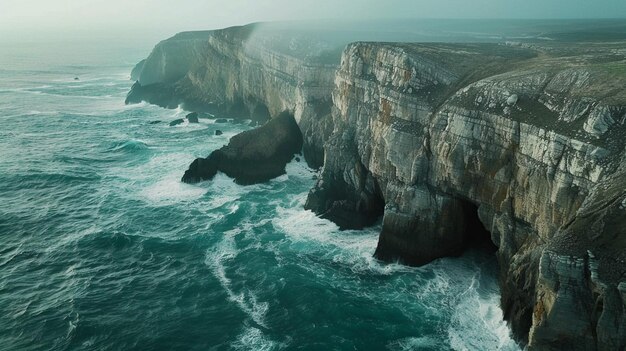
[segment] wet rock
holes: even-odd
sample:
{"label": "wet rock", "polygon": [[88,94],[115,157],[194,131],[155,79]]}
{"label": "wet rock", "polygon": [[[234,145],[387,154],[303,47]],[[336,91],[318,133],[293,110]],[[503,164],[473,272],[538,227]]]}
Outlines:
{"label": "wet rock", "polygon": [[219,124],[227,123],[228,121],[228,119],[223,118],[219,118],[215,120],[215,123],[221,123]]}
{"label": "wet rock", "polygon": [[[533,350],[553,350],[620,349],[626,346],[626,300],[619,287],[626,287],[626,217],[621,207],[626,195],[626,150],[625,146],[626,84],[605,86],[605,81],[620,79],[598,71],[581,55],[563,65],[556,60],[536,61],[533,52],[488,45],[442,45],[433,51],[431,46],[358,43],[347,46],[335,82],[332,118],[333,130],[324,147],[325,164],[316,185],[310,192],[305,207],[347,229],[370,225],[382,214],[382,228],[375,256],[383,261],[422,265],[438,258],[461,254],[472,237],[467,224],[476,219],[484,225],[496,247],[501,274],[502,310],[516,338]],[[621,97],[607,101],[605,94]],[[468,207],[476,209],[468,216]]]}
{"label": "wet rock", "polygon": [[231,177],[239,184],[245,185],[265,182],[285,173],[285,166],[302,147],[302,136],[298,126],[293,116],[287,113],[283,113],[259,128],[243,132],[231,138],[229,144],[214,152],[205,159],[198,159],[193,162],[182,178],[182,182],[191,183],[212,179],[218,170]]}
{"label": "wet rock", "polygon": [[169,123],[169,126],[174,126],[179,125],[183,123],[184,123],[185,120],[181,118],[182,119],[177,119]]}
{"label": "wet rock", "polygon": [[193,112],[186,115],[186,119],[190,122],[188,123],[199,123],[198,117],[198,113],[197,112]]}
{"label": "wet rock", "polygon": [[215,133],[216,136],[222,135],[224,133],[220,130],[216,130]]}
{"label": "wet rock", "polygon": [[[332,159],[352,165],[346,174],[349,181],[338,175],[324,172],[314,188],[310,191],[304,209],[309,209],[317,213],[323,218],[333,221],[342,229],[361,229],[376,223],[384,211],[384,203],[377,182],[362,164],[357,160],[349,155],[344,154]],[[343,143],[342,140],[331,139],[328,143]],[[341,153],[346,148],[338,148],[337,152]]]}

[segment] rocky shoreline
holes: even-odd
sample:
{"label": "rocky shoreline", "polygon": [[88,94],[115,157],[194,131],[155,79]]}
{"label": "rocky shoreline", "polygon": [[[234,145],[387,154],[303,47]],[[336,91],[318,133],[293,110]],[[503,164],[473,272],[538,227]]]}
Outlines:
{"label": "rocky shoreline", "polygon": [[285,173],[285,167],[302,148],[302,135],[299,128],[292,115],[284,113],[272,119],[262,126],[239,134],[231,138],[229,144],[213,152],[206,158],[199,158],[194,161],[182,177],[182,181],[186,183],[194,183],[212,179],[218,171],[234,178],[235,182],[242,185],[249,185],[268,181]]}
{"label": "rocky shoreline", "polygon": [[[355,42],[340,50],[347,42],[327,42],[293,32],[259,29],[259,24],[210,32],[184,33],[160,43],[152,54],[132,71],[136,82],[126,102],[145,101],[168,107],[175,105],[241,118],[272,119],[262,127],[234,137],[229,145],[192,164],[182,180],[192,182],[211,178],[219,169],[241,184],[261,182],[284,173],[284,166],[301,148],[309,165],[322,168],[320,177],[305,206],[343,228],[364,228],[383,216],[383,227],[375,255],[380,259],[420,266],[438,258],[460,254],[479,235],[488,235],[497,248],[503,309],[517,339],[530,349],[615,350],[626,346],[626,41],[588,42],[541,41],[467,44],[414,44]],[[284,47],[286,37],[292,45]]]}

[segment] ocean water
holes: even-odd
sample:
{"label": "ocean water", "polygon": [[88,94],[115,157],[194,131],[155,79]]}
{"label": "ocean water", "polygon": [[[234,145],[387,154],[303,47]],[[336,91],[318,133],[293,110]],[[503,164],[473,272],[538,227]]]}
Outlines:
{"label": "ocean water", "polygon": [[[295,161],[288,165],[287,174],[265,184],[244,187],[219,174],[214,181],[193,185],[182,184],[179,179],[194,157],[205,156],[248,127],[202,119],[199,124],[169,127],[167,122],[185,115],[185,111],[163,109],[145,104],[124,106],[124,97],[132,84],[128,75],[135,62],[148,55],[151,42],[141,47],[117,43],[7,44],[0,48],[0,350],[486,350],[517,350],[500,310],[496,260],[490,253],[475,248],[459,258],[443,259],[419,268],[380,263],[372,258],[380,226],[361,231],[339,231],[335,225],[302,209],[308,191],[314,183],[315,171]],[[222,136],[213,136],[216,129],[224,131]]]}

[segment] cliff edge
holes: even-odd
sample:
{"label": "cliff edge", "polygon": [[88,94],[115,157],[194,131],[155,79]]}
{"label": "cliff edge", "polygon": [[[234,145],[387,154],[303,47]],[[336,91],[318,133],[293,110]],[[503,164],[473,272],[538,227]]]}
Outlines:
{"label": "cliff edge", "polygon": [[375,254],[379,259],[421,265],[437,258],[460,254],[484,225],[497,249],[501,272],[502,308],[518,339],[528,343],[529,349],[621,349],[626,343],[625,289],[626,285],[626,195],[624,172],[626,123],[626,53],[624,43],[595,47],[586,45],[458,44],[401,44],[354,43],[345,50],[335,81],[333,122],[334,130],[325,146],[326,157],[321,178],[311,192],[306,207],[347,227],[362,227],[361,218],[370,218],[373,209],[382,209],[383,227]]}
{"label": "cliff edge", "polygon": [[[129,96],[128,102],[144,100],[166,106],[181,105],[215,114],[263,120],[292,114],[301,132],[305,157],[311,166],[323,166],[317,185],[311,190],[305,207],[345,228],[364,228],[382,216],[383,226],[375,256],[382,260],[421,265],[438,258],[461,254],[477,236],[486,234],[497,247],[503,310],[517,338],[530,349],[617,350],[626,346],[626,39],[611,37],[611,41],[531,40],[504,43],[418,44],[354,42],[341,51],[343,44],[287,31],[259,32],[256,25],[185,35],[168,40],[178,42],[162,44],[132,73],[138,80]],[[185,57],[184,64],[169,65],[170,57]]]}

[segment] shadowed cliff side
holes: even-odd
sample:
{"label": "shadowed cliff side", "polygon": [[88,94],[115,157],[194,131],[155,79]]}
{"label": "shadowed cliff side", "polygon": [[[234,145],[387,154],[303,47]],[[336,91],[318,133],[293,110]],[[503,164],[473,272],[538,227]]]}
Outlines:
{"label": "shadowed cliff side", "polygon": [[381,259],[419,266],[439,257],[459,255],[472,239],[471,221],[479,220],[490,233],[501,268],[502,309],[516,336],[532,349],[548,349],[613,350],[626,346],[625,280],[626,268],[626,197],[619,168],[624,166],[624,139],[626,135],[626,42],[591,45],[553,43],[496,45],[486,44],[412,44],[354,43],[346,49],[335,81],[333,122],[334,130],[325,146],[325,164],[317,185],[312,190],[305,206],[345,227],[360,228],[361,219],[383,211],[370,210],[384,206],[383,227],[375,256]]}

